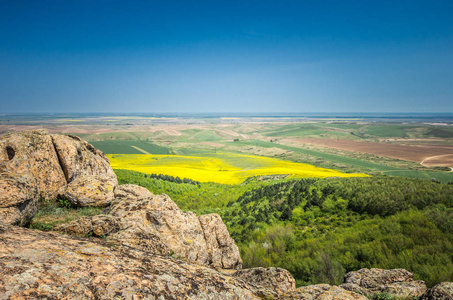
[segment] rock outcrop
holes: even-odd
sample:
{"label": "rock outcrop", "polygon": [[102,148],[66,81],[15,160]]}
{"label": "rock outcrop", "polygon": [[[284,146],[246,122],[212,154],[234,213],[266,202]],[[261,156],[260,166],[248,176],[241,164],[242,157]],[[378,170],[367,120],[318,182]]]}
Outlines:
{"label": "rock outcrop", "polygon": [[260,299],[254,292],[254,287],[241,279],[225,275],[211,268],[149,253],[123,246],[108,247],[100,240],[94,241],[7,225],[0,225],[0,299],[120,299]]}
{"label": "rock outcrop", "polygon": [[345,300],[368,300],[365,296],[349,291],[337,286],[333,286],[326,284],[319,284],[317,285],[307,286],[299,288],[294,291],[288,293],[277,299],[282,300]]}
{"label": "rock outcrop", "polygon": [[142,199],[127,198],[113,202],[109,214],[117,219],[120,229],[115,233],[109,235],[107,239],[146,251],[163,255],[171,255],[184,258],[190,261],[225,269],[241,269],[242,263],[238,248],[229,234],[225,225],[217,214],[208,215],[197,217],[194,213],[181,211],[178,207],[166,194],[153,196]]}
{"label": "rock outcrop", "polygon": [[117,188],[115,193],[117,197],[106,211],[107,215],[82,218],[57,227],[55,230],[81,236],[91,235],[96,236],[106,236],[107,241],[128,246],[159,255],[170,255],[201,264],[208,265],[220,269],[239,269],[243,267],[238,247],[230,236],[227,229],[220,216],[216,214],[197,216],[191,212],[184,212],[165,194],[155,195],[143,188],[135,185],[122,185]]}
{"label": "rock outcrop", "polygon": [[397,297],[419,297],[425,293],[427,289],[424,281],[413,281],[414,274],[404,269],[396,269],[386,270],[373,268],[371,269],[361,269],[357,271],[347,273],[345,276],[345,283],[341,285],[342,288],[365,295],[372,295],[378,293],[388,293]]}
{"label": "rock outcrop", "polygon": [[33,130],[29,131],[8,134],[0,137],[0,173],[4,173],[12,175],[25,175],[36,179],[40,197],[52,199],[56,198],[61,188],[67,184],[63,171],[60,166],[58,158],[50,135],[44,130]]}
{"label": "rock outcrop", "polygon": [[50,135],[46,130],[32,130],[23,132],[12,133],[0,137],[0,186],[2,193],[0,203],[0,220],[9,224],[22,225],[27,224],[36,212],[36,206],[38,198],[53,199],[60,197],[67,199],[75,206],[107,206],[114,198],[114,190],[118,184],[116,176],[113,171],[106,156],[91,145],[77,137],[61,135]]}
{"label": "rock outcrop", "polygon": [[437,285],[436,285],[427,291],[420,299],[421,300],[453,300],[453,282],[443,282]]}
{"label": "rock outcrop", "polygon": [[[271,296],[275,297],[295,290],[295,281],[291,274],[287,270],[280,268],[273,267],[267,268],[257,267],[259,268],[255,268],[239,270],[233,275],[236,277],[242,279],[250,284],[254,285],[256,290],[261,292],[261,296]],[[273,291],[273,294],[269,295],[269,291]]]}

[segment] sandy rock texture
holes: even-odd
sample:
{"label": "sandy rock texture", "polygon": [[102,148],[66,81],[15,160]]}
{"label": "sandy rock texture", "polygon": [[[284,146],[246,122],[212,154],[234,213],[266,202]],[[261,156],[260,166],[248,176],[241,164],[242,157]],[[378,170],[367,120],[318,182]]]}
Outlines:
{"label": "sandy rock texture", "polygon": [[87,236],[104,237],[119,230],[118,222],[116,218],[108,215],[99,215],[95,216],[89,217],[84,217],[77,220],[56,226],[53,230],[71,235],[82,236]]}
{"label": "sandy rock texture", "polygon": [[453,282],[443,282],[437,285],[436,285],[427,291],[420,299],[423,300],[453,300]]}
{"label": "sandy rock texture", "polygon": [[30,222],[30,221],[36,213],[37,209],[37,203],[39,195],[36,180],[29,176],[25,175],[20,175],[0,174],[0,222],[22,226]]}
{"label": "sandy rock texture", "polygon": [[280,300],[368,300],[365,296],[349,291],[337,286],[333,286],[326,284],[320,284],[316,285],[301,287],[278,298]]}
{"label": "sandy rock texture", "polygon": [[106,215],[83,218],[58,226],[55,230],[69,234],[84,236],[88,235],[105,236],[107,241],[117,244],[125,245],[152,253],[186,259],[190,261],[220,269],[239,269],[243,267],[238,247],[230,236],[226,227],[219,215],[213,214],[198,216],[191,212],[184,212],[165,194],[155,195],[140,186],[130,185],[120,185],[115,191],[116,198],[105,211]]}
{"label": "sandy rock texture", "polygon": [[425,293],[427,289],[424,281],[413,281],[414,274],[404,269],[396,269],[386,270],[374,268],[370,269],[363,268],[357,271],[350,272],[345,275],[345,283],[340,286],[343,288],[352,291],[358,292],[364,295],[370,295],[378,293],[388,293],[397,297],[419,297]]}
{"label": "sandy rock texture", "polygon": [[133,248],[120,246],[110,247],[104,242],[66,236],[54,233],[50,233],[2,224],[0,228],[0,299],[117,299],[260,299],[253,292],[254,287],[240,279],[224,275],[215,270],[203,266],[148,253]]}
{"label": "sandy rock texture", "polygon": [[241,269],[242,263],[238,247],[231,238],[224,223],[218,215],[197,216],[191,212],[183,212],[178,207],[166,194],[156,195],[143,199],[130,198],[121,200],[115,200],[112,204],[109,214],[117,219],[119,226],[119,231],[108,236],[108,240],[124,244],[154,253],[165,255],[172,255],[176,257],[182,257],[190,261],[225,269]]}
{"label": "sandy rock texture", "polygon": [[52,134],[51,137],[60,161],[61,167],[65,175],[67,182],[71,182],[76,179],[82,177],[95,175],[109,178],[117,184],[117,178],[111,167],[108,159],[103,152],[95,148],[90,144],[76,136],[68,135],[60,135]]}
{"label": "sandy rock texture", "polygon": [[127,199],[131,200],[143,199],[148,198],[154,196],[149,190],[143,187],[137,185],[131,184],[122,184],[124,185],[120,185],[115,189],[114,193],[114,197],[117,199]]}
{"label": "sandy rock texture", "polygon": [[291,274],[287,270],[280,268],[273,267],[267,268],[257,267],[259,268],[255,268],[239,270],[234,274],[235,277],[240,278],[249,283],[255,286],[256,291],[262,291],[262,296],[266,296],[268,291],[272,291],[275,293],[267,296],[271,296],[275,297],[295,290],[295,281]]}
{"label": "sandy rock texture", "polygon": [[9,174],[24,175],[34,178],[37,182],[40,197],[47,198],[56,198],[60,189],[67,184],[63,171],[60,166],[55,148],[53,144],[51,136],[44,130],[33,130],[29,131],[8,134],[0,137],[0,172]]}
{"label": "sandy rock texture", "polygon": [[239,250],[233,239],[231,238],[226,226],[218,214],[214,213],[200,216],[198,218],[201,225],[206,243],[207,251],[209,255],[209,259],[208,263],[217,268],[232,269],[238,269],[242,268],[242,261],[240,257]]}
{"label": "sandy rock texture", "polygon": [[11,133],[0,137],[0,192],[0,220],[9,224],[24,225],[28,223],[36,212],[36,207],[38,198],[53,199],[60,197],[67,199],[75,206],[107,206],[114,198],[114,191],[118,184],[116,176],[113,171],[106,156],[91,145],[77,137],[60,135],[50,135],[46,130],[32,130],[28,131]]}
{"label": "sandy rock texture", "polygon": [[70,201],[72,205],[79,207],[98,206],[107,206],[114,200],[114,189],[116,188],[117,182],[108,177],[96,175],[88,175],[77,178],[68,184],[62,193],[62,197]]}

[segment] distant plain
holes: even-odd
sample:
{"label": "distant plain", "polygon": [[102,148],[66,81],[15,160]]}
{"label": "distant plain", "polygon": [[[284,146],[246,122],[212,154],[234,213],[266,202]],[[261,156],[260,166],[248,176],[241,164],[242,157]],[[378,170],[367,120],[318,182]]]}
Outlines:
{"label": "distant plain", "polygon": [[402,116],[388,115],[296,115],[226,115],[212,114],[160,115],[144,114],[130,115],[100,114],[96,115],[76,114],[66,115],[0,115],[0,133],[30,129],[43,128],[53,133],[73,134],[85,139],[107,154],[130,154],[139,155],[160,154],[205,157],[210,157],[220,152],[232,155],[244,154],[268,157],[296,163],[303,163],[348,173],[382,174],[415,178],[435,179],[444,182],[453,181],[453,131],[452,118],[448,115],[406,115]]}

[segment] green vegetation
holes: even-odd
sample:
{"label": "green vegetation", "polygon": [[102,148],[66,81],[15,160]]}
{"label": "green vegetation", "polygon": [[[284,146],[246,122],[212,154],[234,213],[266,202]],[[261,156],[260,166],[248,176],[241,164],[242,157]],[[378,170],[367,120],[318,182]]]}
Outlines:
{"label": "green vegetation", "polygon": [[70,203],[66,200],[53,201],[47,200],[40,200],[38,203],[38,211],[32,220],[29,227],[33,229],[45,230],[46,231],[51,230],[57,225],[62,224],[78,219],[82,217],[87,217],[96,215],[101,214],[102,208],[93,207],[79,208],[72,208]]}
{"label": "green vegetation", "polygon": [[239,243],[245,267],[278,265],[289,270],[296,279],[298,286],[324,282],[340,285],[346,272],[366,267],[395,268],[405,268],[414,272],[417,279],[424,279],[429,286],[442,281],[451,281],[453,277],[453,237],[451,233],[453,212],[453,186],[429,181],[400,178],[379,177],[381,178],[359,178],[289,181],[260,188],[244,194],[235,202],[230,202],[227,208],[221,211],[222,216],[235,240]]}
{"label": "green vegetation", "polygon": [[391,124],[379,124],[377,125],[371,125],[366,128],[366,133],[369,135],[382,138],[383,137],[391,138],[396,137],[404,138],[409,136],[408,135],[407,131],[412,127],[410,126],[399,125]]}
{"label": "green vegetation", "polygon": [[224,207],[227,203],[236,199],[243,193],[256,185],[256,181],[250,181],[246,184],[242,185],[228,185],[209,182],[196,185],[189,183],[176,183],[169,180],[165,180],[165,176],[161,179],[157,179],[145,174],[134,171],[124,170],[114,170],[118,178],[119,184],[123,184],[130,183],[139,185],[146,188],[155,194],[167,193],[178,205],[181,209],[194,211],[200,213],[219,212],[219,208]]}
{"label": "green vegetation", "polygon": [[451,128],[448,127],[444,128],[436,128],[429,131],[424,134],[424,135],[429,137],[446,138],[453,138],[453,129]]}

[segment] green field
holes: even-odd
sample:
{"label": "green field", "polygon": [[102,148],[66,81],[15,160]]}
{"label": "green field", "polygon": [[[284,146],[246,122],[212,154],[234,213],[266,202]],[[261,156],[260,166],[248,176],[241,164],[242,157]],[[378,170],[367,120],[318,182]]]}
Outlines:
{"label": "green field", "polygon": [[334,137],[351,138],[350,129],[356,129],[361,127],[360,125],[340,124],[311,123],[305,124],[296,124],[284,125],[270,131],[264,132],[264,136],[275,137],[298,137],[302,138],[307,137]]}

